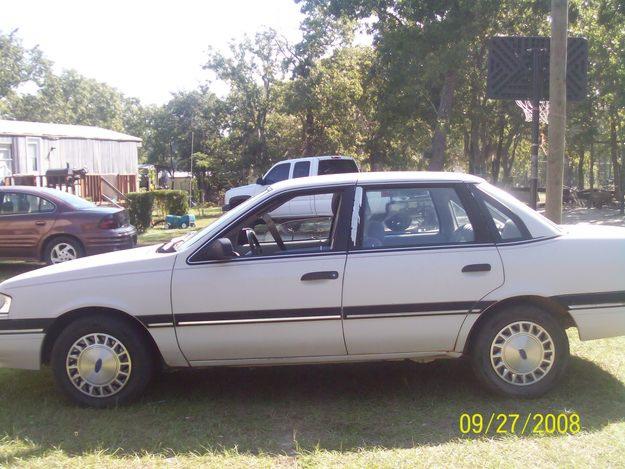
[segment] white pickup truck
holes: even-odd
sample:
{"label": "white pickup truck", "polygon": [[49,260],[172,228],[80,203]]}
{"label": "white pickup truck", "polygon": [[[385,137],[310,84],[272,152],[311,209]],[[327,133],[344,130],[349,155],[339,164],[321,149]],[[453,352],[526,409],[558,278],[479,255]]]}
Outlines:
{"label": "white pickup truck", "polygon": [[[315,156],[313,157],[300,158],[282,161],[271,167],[265,175],[257,179],[256,183],[229,189],[225,194],[223,210],[227,211],[253,196],[263,191],[264,187],[284,180],[319,175],[324,175],[359,172],[358,166],[352,158],[344,156]],[[284,205],[271,214],[272,217],[281,219],[314,216],[331,216],[331,195],[320,195],[308,197],[304,196],[296,198],[288,204]]]}
{"label": "white pickup truck", "polygon": [[[226,192],[223,211],[230,210],[251,197],[263,191],[266,186],[285,180],[310,176],[360,172],[358,166],[352,158],[344,156],[317,156],[287,160],[277,163],[262,177],[253,184],[232,188]],[[385,191],[368,198],[366,210],[372,214],[392,231],[403,231],[416,220],[420,220],[420,225],[426,227],[432,224],[436,216],[432,207],[421,202],[419,197],[408,200],[390,191]],[[280,223],[290,220],[295,221],[300,221],[311,218],[332,217],[332,197],[329,193],[310,196],[299,196],[284,204],[270,213],[271,217]]]}

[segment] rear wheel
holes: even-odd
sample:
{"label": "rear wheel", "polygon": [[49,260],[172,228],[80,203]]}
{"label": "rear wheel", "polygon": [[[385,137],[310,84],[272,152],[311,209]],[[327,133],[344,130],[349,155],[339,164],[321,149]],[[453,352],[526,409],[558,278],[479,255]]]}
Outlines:
{"label": "rear wheel", "polygon": [[56,264],[76,259],[84,256],[84,251],[80,242],[73,238],[64,236],[54,238],[47,243],[44,252],[44,259],[47,264]]}
{"label": "rear wheel", "polygon": [[516,397],[537,397],[551,390],[558,382],[566,370],[569,359],[569,343],[564,329],[556,318],[547,312],[532,305],[517,305],[501,311],[488,318],[480,326],[472,346],[472,362],[477,378],[489,389],[500,394]]}
{"label": "rear wheel", "polygon": [[76,403],[100,408],[128,403],[140,396],[149,384],[155,369],[154,359],[144,336],[134,325],[117,318],[105,317],[87,317],[71,323],[58,337],[52,349],[51,365],[57,386],[64,394]]}

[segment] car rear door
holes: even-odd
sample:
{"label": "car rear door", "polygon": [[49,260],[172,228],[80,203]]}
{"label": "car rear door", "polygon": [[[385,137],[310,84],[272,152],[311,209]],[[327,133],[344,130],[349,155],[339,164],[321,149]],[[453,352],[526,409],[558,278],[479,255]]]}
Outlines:
{"label": "car rear door", "polygon": [[0,257],[21,257],[38,258],[41,241],[52,227],[57,217],[57,208],[52,202],[36,195],[7,190],[0,192]]}
{"label": "car rear door", "polygon": [[[490,239],[490,232],[485,228],[481,214],[465,184],[431,184],[365,186],[357,189],[354,219],[360,221],[352,230],[352,244],[346,264],[343,298],[344,333],[349,355],[452,351],[461,326],[469,313],[478,313],[487,306],[479,300],[503,283],[503,266],[496,248]],[[382,198],[393,200],[382,213],[371,207]],[[410,225],[393,222],[399,213]]]}

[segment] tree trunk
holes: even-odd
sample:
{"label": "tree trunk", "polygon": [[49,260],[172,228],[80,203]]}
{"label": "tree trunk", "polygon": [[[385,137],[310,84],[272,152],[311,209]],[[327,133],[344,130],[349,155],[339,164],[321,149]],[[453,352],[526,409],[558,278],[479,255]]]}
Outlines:
{"label": "tree trunk", "polygon": [[501,165],[502,155],[504,151],[504,145],[505,119],[502,113],[499,120],[499,133],[494,157],[491,168],[491,178],[493,184],[497,184],[499,177],[500,169]]}
{"label": "tree trunk", "polygon": [[440,101],[437,113],[437,120],[432,140],[431,153],[431,159],[428,170],[432,171],[441,171],[444,167],[446,152],[447,134],[449,130],[449,120],[452,108],[456,81],[456,76],[455,71],[451,70],[446,73],[440,97]]}
{"label": "tree trunk", "polygon": [[371,139],[366,144],[368,156],[369,168],[370,171],[378,171],[382,169],[380,163],[380,146],[381,148],[380,142],[381,138],[380,137],[379,128],[373,135]]}
{"label": "tree trunk", "polygon": [[478,159],[479,147],[479,131],[480,125],[479,118],[474,112],[471,118],[471,120],[468,149],[469,151],[469,174],[476,174],[476,163]]}
{"label": "tree trunk", "polygon": [[616,121],[613,116],[616,113],[612,111],[610,119],[610,152],[613,170],[613,174],[615,193],[615,197],[617,201],[621,201],[621,171],[619,157]]}
{"label": "tree trunk", "polygon": [[314,126],[314,115],[313,110],[307,106],[305,119],[303,125],[303,140],[302,155],[307,157],[308,156],[312,156],[315,154],[314,141],[314,135],[315,131]]}
{"label": "tree trunk", "polygon": [[590,151],[589,158],[590,156],[589,163],[589,185],[591,190],[595,189],[594,188],[594,165],[595,161],[594,142],[591,142]]}
{"label": "tree trunk", "polygon": [[584,173],[585,151],[585,147],[582,146],[582,147],[579,153],[578,176],[578,190],[583,190],[584,188]]}

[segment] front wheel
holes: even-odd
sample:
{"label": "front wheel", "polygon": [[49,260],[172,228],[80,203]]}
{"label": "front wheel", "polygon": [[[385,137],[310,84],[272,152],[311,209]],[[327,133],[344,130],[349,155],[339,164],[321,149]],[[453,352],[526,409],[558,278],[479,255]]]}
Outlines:
{"label": "front wheel", "polygon": [[57,386],[65,395],[78,404],[101,408],[128,403],[140,396],[147,387],[155,370],[154,360],[144,336],[134,325],[113,317],[87,317],[71,323],[56,340],[52,350],[51,365]]}
{"label": "front wheel", "polygon": [[472,344],[471,355],[473,367],[478,378],[483,385],[496,393],[514,397],[531,398],[540,396],[553,388],[565,372],[569,359],[569,343],[564,329],[556,318],[539,308],[531,305],[517,305],[505,309],[492,315],[482,323]]}

